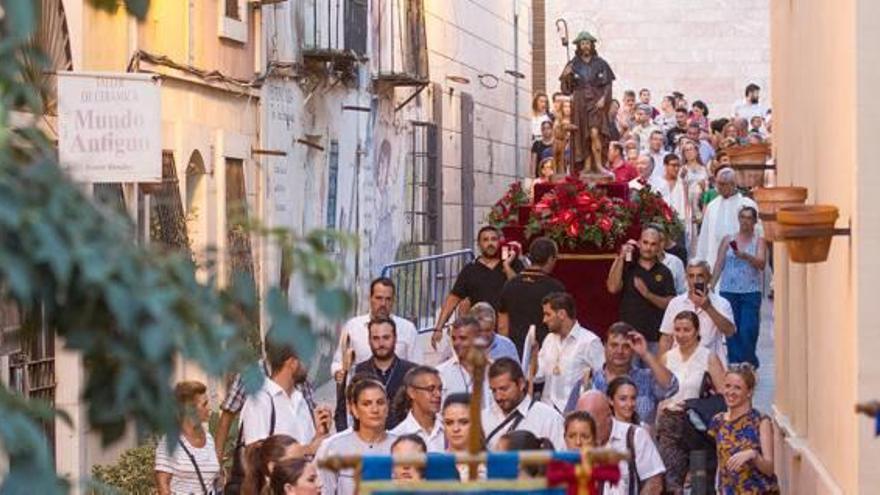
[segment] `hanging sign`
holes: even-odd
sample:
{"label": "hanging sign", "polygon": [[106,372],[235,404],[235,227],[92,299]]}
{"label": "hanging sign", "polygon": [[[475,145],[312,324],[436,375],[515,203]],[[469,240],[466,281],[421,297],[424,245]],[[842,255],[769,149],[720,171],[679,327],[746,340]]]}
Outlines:
{"label": "hanging sign", "polygon": [[160,87],[158,82],[151,74],[58,72],[58,92],[59,159],[62,167],[75,182],[159,182],[162,178]]}

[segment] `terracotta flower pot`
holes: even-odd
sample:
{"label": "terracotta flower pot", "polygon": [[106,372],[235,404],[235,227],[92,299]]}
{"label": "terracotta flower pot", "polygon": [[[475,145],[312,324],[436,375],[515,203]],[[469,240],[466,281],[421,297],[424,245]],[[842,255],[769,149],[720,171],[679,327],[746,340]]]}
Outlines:
{"label": "terracotta flower pot", "polygon": [[807,187],[782,187],[758,188],[753,191],[753,197],[758,204],[764,231],[764,238],[772,242],[779,241],[777,222],[774,218],[764,218],[768,215],[775,215],[780,207],[802,205],[806,200],[808,193]]}
{"label": "terracotta flower pot", "polygon": [[731,166],[736,172],[736,182],[738,187],[748,189],[762,186],[764,182],[765,170],[746,170],[741,166],[758,165],[765,165],[771,154],[770,144],[765,143],[759,144],[752,144],[728,147],[726,151],[730,158]]}
{"label": "terracotta flower pot", "polygon": [[[832,238],[831,232],[839,215],[837,207],[830,205],[801,205],[781,207],[777,212],[778,232],[779,236],[785,239],[788,246],[791,260],[800,263],[812,263],[826,261]],[[824,230],[828,231],[827,235],[818,234],[807,237],[800,237],[792,238],[789,234],[801,234],[809,230]]]}

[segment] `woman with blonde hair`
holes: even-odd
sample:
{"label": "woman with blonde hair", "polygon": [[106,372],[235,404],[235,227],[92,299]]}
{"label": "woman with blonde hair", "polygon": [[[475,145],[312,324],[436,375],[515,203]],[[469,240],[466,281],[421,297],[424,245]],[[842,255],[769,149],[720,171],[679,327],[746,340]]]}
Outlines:
{"label": "woman with blonde hair", "polygon": [[220,481],[220,465],[217,458],[213,437],[204,425],[210,414],[205,384],[197,381],[185,381],[177,384],[175,388],[175,396],[179,409],[180,437],[169,451],[167,437],[160,438],[155,451],[155,475],[158,495],[171,495],[197,493],[216,493],[216,486]]}
{"label": "woman with blonde hair", "polygon": [[773,434],[773,425],[769,418],[754,408],[752,403],[756,381],[754,369],[749,363],[731,365],[725,375],[723,393],[727,411],[717,414],[709,424],[708,434],[715,439],[718,458],[718,492],[725,495],[742,495],[779,494],[780,490],[774,471]]}

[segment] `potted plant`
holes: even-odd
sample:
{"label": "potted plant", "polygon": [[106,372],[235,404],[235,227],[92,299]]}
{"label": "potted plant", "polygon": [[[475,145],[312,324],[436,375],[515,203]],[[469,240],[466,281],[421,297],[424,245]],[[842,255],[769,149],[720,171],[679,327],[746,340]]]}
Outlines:
{"label": "potted plant", "polygon": [[758,205],[764,231],[764,238],[769,241],[774,242],[779,240],[776,216],[777,212],[781,207],[802,205],[805,201],[809,191],[804,187],[793,186],[791,187],[762,187],[758,188],[753,191],[753,196]]}
{"label": "potted plant", "polygon": [[800,205],[780,207],[777,213],[778,233],[780,238],[785,240],[788,246],[791,260],[800,263],[809,263],[822,262],[826,260],[830,249],[831,240],[833,236],[835,223],[839,215],[838,208],[832,205]]}

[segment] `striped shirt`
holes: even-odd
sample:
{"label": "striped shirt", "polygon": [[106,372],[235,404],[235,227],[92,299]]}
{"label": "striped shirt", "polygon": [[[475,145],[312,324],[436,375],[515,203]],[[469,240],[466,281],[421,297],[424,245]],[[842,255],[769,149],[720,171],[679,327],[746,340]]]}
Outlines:
{"label": "striped shirt", "polygon": [[215,480],[219,476],[220,466],[216,456],[214,440],[209,432],[205,430],[206,440],[204,447],[198,448],[191,445],[182,434],[179,438],[179,443],[174,446],[173,452],[169,453],[167,449],[166,437],[162,437],[157,444],[155,456],[155,471],[171,474],[170,490],[173,495],[201,495],[205,493],[201,484],[194,464],[184,449],[180,447],[181,442],[192,456],[197,464],[208,493],[213,493]]}

